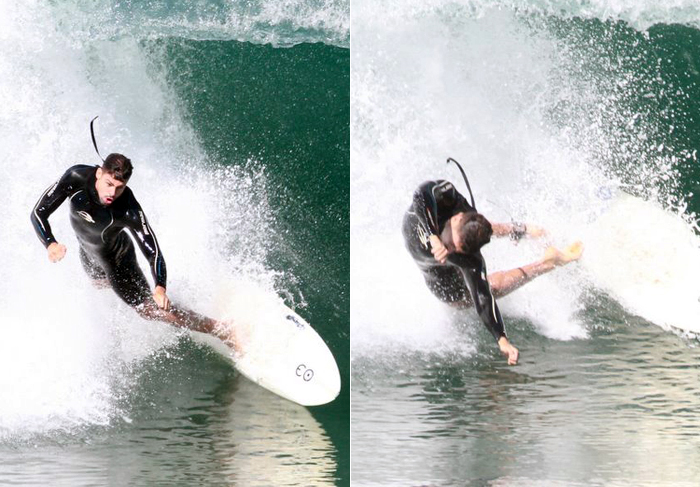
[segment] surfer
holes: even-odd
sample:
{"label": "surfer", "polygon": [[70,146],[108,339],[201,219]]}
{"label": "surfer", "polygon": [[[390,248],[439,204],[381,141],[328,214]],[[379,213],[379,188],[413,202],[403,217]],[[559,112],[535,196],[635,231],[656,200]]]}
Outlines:
{"label": "surfer", "polygon": [[[67,170],[60,179],[45,191],[31,212],[31,220],[37,235],[46,248],[49,259],[53,264],[63,259],[66,253],[66,246],[56,240],[49,224],[48,217],[68,198],[70,202],[70,222],[78,240],[79,257],[84,270],[97,287],[110,286],[122,300],[137,311],[140,316],[148,320],[160,320],[176,326],[215,335],[226,342],[231,339],[219,322],[172,303],[166,293],[166,264],[155,235],[131,189],[126,186],[134,170],[130,159],[121,154],[113,153],[106,157],[102,166],[75,165]],[[155,284],[153,292],[138,264],[134,246],[126,230],[133,236],[143,254],[147,258]]]}
{"label": "surfer", "polygon": [[526,236],[539,237],[545,235],[544,229],[536,226],[517,223],[491,223],[474,209],[449,181],[441,180],[424,182],[414,193],[412,205],[404,216],[402,231],[407,249],[421,270],[428,287],[439,299],[455,307],[466,308],[474,306],[482,321],[495,338],[501,351],[507,358],[510,365],[516,364],[519,356],[519,350],[509,342],[500,313],[494,298],[505,296],[536,277],[552,270],[556,267],[578,260],[582,254],[583,246],[579,241],[562,251],[550,246],[541,260],[510,270],[497,272],[487,276],[485,261],[480,251],[481,247],[489,242],[491,237],[510,237],[516,241]]}

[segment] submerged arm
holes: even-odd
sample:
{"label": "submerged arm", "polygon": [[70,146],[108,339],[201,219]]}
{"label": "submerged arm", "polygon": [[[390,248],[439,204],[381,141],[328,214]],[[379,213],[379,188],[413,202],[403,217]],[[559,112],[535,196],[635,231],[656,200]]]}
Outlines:
{"label": "submerged arm", "polygon": [[490,288],[487,277],[485,264],[483,258],[480,253],[468,255],[462,254],[451,254],[447,259],[459,268],[471,293],[475,308],[481,320],[497,341],[506,336],[505,327],[499,310]]}
{"label": "submerged arm", "polygon": [[[459,265],[469,289],[477,312],[483,323],[495,338],[501,352],[507,357],[509,366],[517,364],[519,356],[519,350],[511,344],[506,336],[505,327],[499,310],[491,291],[487,276],[485,263],[481,253],[467,255],[461,254],[463,260]],[[460,254],[453,254],[449,256],[455,261],[455,256]]]}

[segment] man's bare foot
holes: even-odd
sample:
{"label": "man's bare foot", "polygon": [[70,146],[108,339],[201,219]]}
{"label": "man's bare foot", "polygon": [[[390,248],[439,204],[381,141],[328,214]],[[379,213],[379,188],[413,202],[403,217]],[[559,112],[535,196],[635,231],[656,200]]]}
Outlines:
{"label": "man's bare foot", "polygon": [[579,241],[561,250],[560,250],[553,246],[548,248],[545,252],[544,260],[552,263],[553,265],[558,266],[564,265],[577,260],[582,256],[583,250],[583,243]]}
{"label": "man's bare foot", "polygon": [[235,333],[231,322],[218,321],[212,334],[223,341],[228,346],[234,350],[237,355],[241,355],[243,351],[242,343],[238,335]]}

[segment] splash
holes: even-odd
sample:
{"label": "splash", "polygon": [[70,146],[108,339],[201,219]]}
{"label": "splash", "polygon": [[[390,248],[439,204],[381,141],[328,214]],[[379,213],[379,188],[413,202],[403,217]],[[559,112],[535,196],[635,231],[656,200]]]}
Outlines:
{"label": "splash", "polygon": [[387,0],[380,2],[373,2],[371,8],[359,1],[352,9],[354,35],[360,29],[374,23],[386,25],[405,20],[410,22],[418,18],[426,20],[437,17],[444,23],[449,23],[456,19],[469,19],[473,20],[489,16],[495,10],[520,12],[568,19],[579,18],[606,21],[622,21],[639,31],[644,31],[657,24],[682,24],[696,27],[700,26],[700,6],[693,0],[679,0],[661,3],[645,0],[522,0],[464,0],[456,2],[449,0]]}
{"label": "splash", "polygon": [[[661,77],[664,68],[651,56],[648,37],[623,25],[576,19],[577,3],[563,4],[564,12],[540,13],[541,4],[464,2],[459,5],[449,2],[410,3],[401,9],[389,2],[376,7],[362,1],[354,6],[352,89],[351,239],[353,355],[360,355],[405,342],[421,351],[440,351],[456,337],[449,324],[466,320],[473,327],[481,326],[475,316],[452,317],[429,293],[399,238],[401,217],[410,203],[411,192],[424,180],[442,178],[461,184],[459,173],[444,162],[449,155],[461,161],[468,172],[479,210],[495,221],[519,220],[543,225],[551,234],[548,242],[492,243],[483,250],[490,272],[517,267],[541,258],[547,244],[563,245],[582,238],[593,239],[591,225],[611,207],[611,196],[621,189],[659,203],[671,214],[683,214],[685,197],[677,183],[680,160],[693,159],[690,153],[677,151],[666,139],[669,118],[679,115],[642,101],[660,99],[671,83]],[[546,274],[499,302],[506,319],[526,318],[540,334],[560,340],[586,336],[585,293],[592,288],[619,291],[628,282],[612,283],[585,273],[585,254],[581,263]],[[629,302],[628,311],[652,319],[641,307]]]}
{"label": "splash", "polygon": [[99,164],[90,142],[88,122],[95,115],[101,115],[96,130],[101,152],[125,152],[136,164],[130,184],[151,222],[168,263],[170,298],[205,314],[214,311],[213,287],[216,280],[232,274],[253,280],[272,293],[278,275],[265,264],[270,245],[260,238],[274,221],[274,212],[267,203],[267,182],[262,165],[242,160],[236,168],[213,169],[196,136],[180,115],[177,101],[165,83],[165,75],[151,59],[159,53],[149,51],[135,37],[92,36],[78,18],[69,21],[62,7],[47,8],[38,2],[3,2],[0,71],[0,104],[0,140],[8,156],[0,171],[3,238],[0,242],[3,276],[0,286],[0,321],[4,332],[0,345],[0,367],[5,371],[0,382],[0,441],[56,432],[68,434],[87,425],[107,425],[127,415],[129,387],[138,373],[138,363],[177,341],[179,332],[165,325],[143,321],[110,292],[93,289],[82,271],[65,204],[50,218],[55,236],[69,248],[66,258],[58,264],[50,264],[29,223],[28,214],[42,192],[72,164]]}

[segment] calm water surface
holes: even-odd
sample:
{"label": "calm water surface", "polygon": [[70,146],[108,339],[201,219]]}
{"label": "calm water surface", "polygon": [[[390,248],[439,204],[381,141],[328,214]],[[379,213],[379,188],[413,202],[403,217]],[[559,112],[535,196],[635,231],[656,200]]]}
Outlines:
{"label": "calm water surface", "polygon": [[2,485],[218,485],[285,486],[336,485],[337,451],[325,430],[308,409],[277,397],[240,376],[220,356],[183,338],[183,343],[156,358],[140,365],[136,385],[120,400],[121,417],[102,427],[77,428],[67,431],[14,439],[6,438],[0,446],[0,477]]}
{"label": "calm water surface", "polygon": [[640,319],[629,317],[626,322],[613,321],[591,327],[589,338],[566,341],[549,340],[531,331],[525,322],[511,324],[511,333],[521,347],[522,361],[517,367],[508,367],[498,355],[485,333],[479,333],[480,344],[474,356],[427,355],[416,353],[356,358],[353,362],[352,423],[353,485],[510,485],[693,485],[700,472],[700,350],[696,339],[678,336]]}

